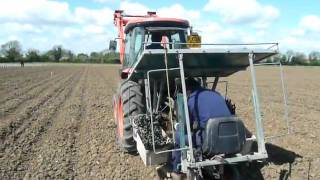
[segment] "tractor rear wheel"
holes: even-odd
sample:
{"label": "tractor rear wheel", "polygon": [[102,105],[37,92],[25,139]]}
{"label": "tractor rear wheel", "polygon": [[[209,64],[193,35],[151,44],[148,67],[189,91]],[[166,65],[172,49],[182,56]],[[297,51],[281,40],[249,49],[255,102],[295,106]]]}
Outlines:
{"label": "tractor rear wheel", "polygon": [[121,149],[126,152],[130,153],[134,153],[137,151],[136,147],[136,143],[134,139],[133,138],[133,130],[130,118],[131,118],[136,115],[141,114],[144,112],[143,94],[141,88],[142,90],[141,85],[135,82],[131,81],[126,81],[121,84],[120,88],[120,92],[118,97],[117,114],[117,122],[118,138]]}

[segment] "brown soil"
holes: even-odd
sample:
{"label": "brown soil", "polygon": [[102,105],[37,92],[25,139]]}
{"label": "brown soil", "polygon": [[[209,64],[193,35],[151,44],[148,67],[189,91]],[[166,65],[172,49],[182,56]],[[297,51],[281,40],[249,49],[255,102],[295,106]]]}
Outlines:
{"label": "brown soil", "polygon": [[[112,109],[112,97],[118,85],[118,72],[119,66],[113,65],[65,65],[57,66],[14,68],[0,69],[0,179],[131,179],[157,179],[154,167],[145,167],[139,156],[133,156],[120,152],[116,143],[115,128]],[[265,179],[278,179],[291,173],[290,179],[320,179],[320,133],[318,119],[320,115],[319,90],[320,74],[320,68],[304,67],[285,67],[285,76],[288,87],[289,119],[293,134],[281,138],[272,140],[273,148],[268,148],[270,156],[269,164],[262,169]],[[286,132],[279,79],[276,69],[272,67],[262,67],[257,69],[257,73],[262,106],[265,130],[267,136]],[[228,94],[237,105],[237,113],[254,132],[253,116],[250,91],[250,80],[248,72],[240,72],[225,80],[229,81],[229,90]]]}

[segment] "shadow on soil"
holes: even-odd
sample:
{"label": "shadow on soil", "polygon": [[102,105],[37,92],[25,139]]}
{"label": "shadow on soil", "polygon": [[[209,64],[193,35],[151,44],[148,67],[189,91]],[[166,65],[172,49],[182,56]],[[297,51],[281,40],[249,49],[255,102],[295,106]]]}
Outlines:
{"label": "shadow on soil", "polygon": [[[292,151],[290,151],[276,145],[270,143],[266,143],[266,148],[269,157],[265,163],[255,162],[241,164],[241,165],[237,167],[240,173],[242,178],[240,179],[251,180],[264,180],[263,174],[261,173],[261,169],[269,164],[282,165],[288,165],[288,168],[284,168],[280,171],[278,179],[281,180],[287,180],[290,178],[291,174],[291,169],[297,158],[302,158],[302,156]],[[251,152],[257,152],[257,146],[256,142],[252,144],[251,148]],[[159,176],[160,180],[162,178],[160,177],[164,177],[167,175],[165,173],[161,172],[162,175]],[[169,169],[171,168],[166,168]],[[159,175],[159,171],[158,174]]]}
{"label": "shadow on soil", "polygon": [[[266,143],[266,149],[268,153],[268,157],[269,156],[266,163],[264,164],[257,165],[254,167],[259,169],[258,173],[265,165],[266,165],[270,163],[277,165],[283,165],[287,164],[288,165],[288,169],[282,169],[279,174],[279,180],[285,180],[289,179],[290,175],[291,175],[291,171],[293,163],[296,161],[296,158],[302,158],[302,156],[292,151],[288,150],[285,149],[276,145],[270,143]],[[257,145],[255,142],[253,145],[253,151],[257,151]],[[263,179],[263,178],[262,174],[258,179]]]}

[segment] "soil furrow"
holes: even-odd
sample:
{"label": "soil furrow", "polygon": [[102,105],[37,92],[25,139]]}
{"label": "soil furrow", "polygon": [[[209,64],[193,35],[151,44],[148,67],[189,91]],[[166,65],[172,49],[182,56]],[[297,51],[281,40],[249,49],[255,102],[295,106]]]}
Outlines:
{"label": "soil furrow", "polygon": [[81,76],[82,76],[80,80],[75,87],[70,97],[63,107],[63,111],[58,112],[55,118],[56,119],[47,133],[43,138],[38,144],[45,144],[35,148],[34,149],[35,158],[29,163],[29,168],[27,173],[24,179],[41,179],[45,178],[56,179],[73,179],[75,175],[74,168],[74,164],[76,160],[76,152],[75,141],[77,134],[79,125],[82,121],[83,107],[83,99],[86,83],[86,70],[83,71]]}
{"label": "soil furrow", "polygon": [[41,93],[45,91],[53,85],[61,80],[65,78],[64,74],[59,76],[55,78],[50,81],[48,81],[44,82],[37,86],[35,86],[30,89],[26,90],[25,91],[15,95],[13,95],[4,100],[4,103],[0,103],[1,104],[0,109],[1,109],[0,116],[2,118],[11,113],[12,113],[13,110],[19,110],[19,107],[24,106],[28,101],[33,99],[37,97]]}
{"label": "soil furrow", "polygon": [[[8,115],[5,119],[1,119],[0,130],[0,139],[1,143],[0,150],[4,148],[4,143],[3,143],[7,136],[15,132],[28,127],[29,123],[24,121],[29,120],[31,116],[38,111],[39,111],[39,108],[43,106],[48,101],[55,98],[57,94],[61,93],[64,88],[64,86],[71,82],[72,82],[72,78],[78,74],[76,73],[75,73],[66,78],[61,82],[56,84],[46,93],[45,93],[38,98],[34,101],[29,104],[30,105],[25,107],[17,114],[13,114],[9,116]],[[24,124],[23,128],[19,127],[23,125]]]}
{"label": "soil furrow", "polygon": [[[106,76],[103,73],[105,69],[97,67],[95,71],[91,73],[90,79],[96,79],[87,87],[91,93],[86,102],[88,107],[85,120],[83,121],[79,131],[80,135],[78,143],[79,157],[77,168],[77,178],[82,179],[153,179],[156,177],[153,168],[145,167],[138,156],[131,156],[121,152],[116,144],[116,140],[115,125],[112,119],[112,92],[118,83],[116,78],[110,76]],[[109,67],[107,72],[116,72],[116,68]],[[114,167],[117,167],[116,171]]]}
{"label": "soil furrow", "polygon": [[[19,87],[14,87],[14,89],[12,92],[12,88],[5,92],[0,93],[1,94],[6,94],[6,98],[2,99],[0,102],[0,104],[2,104],[9,100],[16,98],[23,95],[36,88],[44,84],[56,79],[57,77],[61,77],[67,72],[62,72],[64,73],[58,73],[54,76],[52,77],[49,75],[44,76],[40,76],[40,78],[31,78],[33,79],[29,81],[25,81],[22,83],[18,83],[19,85]],[[45,77],[47,78],[44,78]]]}
{"label": "soil furrow", "polygon": [[[44,68],[40,71],[35,71],[31,73],[23,69],[19,70],[21,71],[13,72],[9,71],[8,74],[13,76],[14,77],[6,78],[2,78],[1,76],[0,83],[0,94],[8,93],[12,91],[15,91],[30,85],[38,82],[43,79],[47,77],[51,77],[51,72],[53,77],[54,76],[55,76],[62,73],[68,72],[69,68],[64,67],[60,67],[58,68],[54,66],[49,66],[51,67],[42,67],[40,68]],[[34,68],[39,70],[40,67],[37,67],[38,68]]]}
{"label": "soil furrow", "polygon": [[[2,164],[1,167],[1,175],[4,179],[10,177],[16,179],[22,179],[24,176],[28,168],[25,163],[26,162],[33,158],[32,155],[32,151],[33,147],[37,145],[37,143],[51,126],[56,115],[59,110],[61,110],[64,104],[68,99],[76,83],[79,82],[80,77],[73,77],[71,83],[65,83],[63,87],[58,92],[57,96],[49,100],[34,113],[30,119],[30,125],[26,130],[26,128],[20,132],[18,132],[19,136],[17,138],[14,133],[12,136],[14,138],[6,138],[12,141],[5,144],[9,144],[5,150],[6,154],[5,156],[1,157]],[[6,174],[2,173],[3,172],[7,172]]]}
{"label": "soil furrow", "polygon": [[103,83],[96,79],[97,77],[92,69],[89,73],[88,80],[87,89],[85,96],[84,102],[86,102],[84,108],[85,106],[86,111],[83,116],[83,120],[79,129],[79,135],[76,141],[77,153],[79,158],[76,165],[76,175],[77,179],[84,179],[101,178],[99,179],[107,178],[102,174],[96,174],[98,167],[99,169],[99,164],[102,165],[101,159],[97,157],[103,155],[103,153],[99,154],[99,146],[105,145],[105,142],[98,142],[96,138],[102,138],[97,136],[95,132],[99,129],[103,129],[103,124],[97,124],[97,121],[102,121],[100,114],[96,109],[100,109],[104,107],[101,104],[102,101],[101,94],[99,99],[96,99],[97,95],[96,90],[102,88],[96,85]]}
{"label": "soil furrow", "polygon": [[[7,71],[6,75],[1,76],[3,79],[3,81],[0,81],[0,84],[2,84],[6,82],[11,81],[15,82],[16,78],[17,79],[21,80],[20,79],[19,77],[27,77],[25,80],[28,79],[28,75],[29,76],[34,74],[39,75],[37,74],[42,74],[42,72],[45,72],[51,69],[53,69],[53,67],[43,67],[39,68],[27,67],[25,68],[17,68],[11,69]],[[25,76],[26,74],[27,76]]]}

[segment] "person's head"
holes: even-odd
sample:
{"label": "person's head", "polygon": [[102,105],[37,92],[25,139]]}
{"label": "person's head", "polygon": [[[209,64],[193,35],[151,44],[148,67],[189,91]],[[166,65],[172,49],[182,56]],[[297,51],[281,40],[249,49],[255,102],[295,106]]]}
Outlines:
{"label": "person's head", "polygon": [[187,78],[185,82],[186,82],[186,90],[188,95],[189,95],[194,91],[200,88],[201,87],[200,83],[193,78]]}
{"label": "person's head", "polygon": [[151,38],[152,42],[161,42],[162,37],[161,33],[157,32],[153,32]]}

